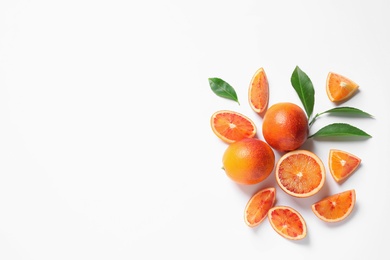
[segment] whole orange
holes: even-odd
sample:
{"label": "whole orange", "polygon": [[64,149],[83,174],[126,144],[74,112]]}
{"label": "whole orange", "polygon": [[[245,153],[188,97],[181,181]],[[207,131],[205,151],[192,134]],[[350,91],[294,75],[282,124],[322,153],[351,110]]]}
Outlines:
{"label": "whole orange", "polygon": [[254,138],[246,138],[229,145],[223,156],[223,168],[228,176],[234,181],[241,184],[255,184],[260,182],[267,178],[274,169],[275,161],[275,156],[273,151],[267,143],[261,140]]}
{"label": "whole orange", "polygon": [[269,145],[275,149],[284,152],[298,149],[307,139],[309,131],[308,120],[304,111],[298,106],[292,103],[284,102],[286,103],[278,103],[271,106],[267,111],[264,117],[262,128],[264,138]]}

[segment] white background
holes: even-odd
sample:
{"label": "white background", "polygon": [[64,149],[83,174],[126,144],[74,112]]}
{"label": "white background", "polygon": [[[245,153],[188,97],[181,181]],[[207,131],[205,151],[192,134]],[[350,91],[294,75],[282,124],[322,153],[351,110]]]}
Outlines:
{"label": "white background", "polygon": [[[263,259],[276,256],[298,259],[377,259],[388,253],[388,243],[390,203],[389,140],[390,2],[384,0],[352,1],[157,1],[91,0],[45,1],[1,0],[0,5],[0,259]],[[209,124],[210,115],[219,109],[231,109],[246,115],[256,122],[260,140],[262,118],[251,110],[247,101],[247,91],[252,74],[261,66],[266,70],[270,85],[270,104],[286,101],[301,104],[290,83],[290,76],[296,64],[310,76],[316,90],[314,114],[335,107],[326,97],[325,84],[328,72],[333,71],[349,77],[360,85],[360,91],[343,105],[356,107],[374,115],[375,119],[323,116],[312,126],[312,132],[329,123],[338,122],[351,123],[372,135],[372,139],[347,141],[309,140],[302,148],[314,151],[327,164],[329,148],[347,150],[363,159],[361,166],[343,185],[336,184],[327,171],[326,186],[314,197],[303,199],[290,198],[277,186],[277,205],[291,205],[302,214],[308,226],[308,235],[303,241],[293,242],[280,237],[266,220],[253,230],[243,222],[244,207],[252,194],[260,188],[276,185],[273,175],[258,185],[243,186],[233,183],[221,169],[221,157],[227,146],[213,134]],[[324,196],[352,188],[356,189],[357,203],[352,215],[339,224],[328,224],[321,221],[311,212],[310,205]],[[214,95],[208,86],[208,77],[221,77],[236,89],[241,105]]]}

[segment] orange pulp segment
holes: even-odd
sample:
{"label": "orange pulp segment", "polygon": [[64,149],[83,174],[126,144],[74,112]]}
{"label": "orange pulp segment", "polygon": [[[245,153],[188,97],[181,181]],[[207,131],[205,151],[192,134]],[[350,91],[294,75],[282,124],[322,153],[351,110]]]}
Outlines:
{"label": "orange pulp segment", "polygon": [[268,213],[269,209],[273,207],[275,202],[276,196],[276,190],[273,186],[269,188],[266,188],[259,191],[252,196],[248,202],[245,209],[244,219],[246,224],[250,227],[254,227],[260,224],[264,220]]}
{"label": "orange pulp segment", "polygon": [[251,138],[255,136],[256,132],[256,127],[253,121],[247,117],[239,113],[232,111],[225,110],[221,110],[214,113],[211,117],[211,121],[210,121],[213,132],[223,141],[230,144],[245,138]]}
{"label": "orange pulp segment", "polygon": [[318,218],[326,222],[337,222],[342,220],[346,218],[352,211],[354,207],[356,199],[356,194],[354,189],[348,190],[328,197],[321,200],[317,202],[312,205],[312,210]]}
{"label": "orange pulp segment", "polygon": [[331,72],[329,72],[327,79],[326,85],[326,89],[328,97],[331,101],[336,102],[343,101],[347,99],[353,95],[357,90],[359,87],[356,83],[349,79],[341,75]]}
{"label": "orange pulp segment", "polygon": [[268,218],[272,227],[277,233],[283,237],[288,239],[295,240],[303,239],[306,235],[307,231],[306,224],[302,216],[297,211],[290,207],[284,206],[278,206],[271,208],[268,212]]}
{"label": "orange pulp segment", "polygon": [[265,72],[263,68],[259,68],[252,77],[249,88],[249,103],[252,109],[256,112],[260,114],[264,112],[266,109],[268,105],[269,97],[269,85],[267,77]]}
{"label": "orange pulp segment", "polygon": [[354,173],[360,164],[361,160],[361,159],[354,155],[345,151],[338,150],[334,149],[331,149],[329,153],[329,158],[328,160],[330,172],[337,183],[344,181],[347,178],[353,173]]}
{"label": "orange pulp segment", "polygon": [[292,196],[302,198],[311,196],[317,193],[322,187],[325,181],[325,169],[323,164],[319,157],[310,151],[304,150],[296,150],[287,153],[280,158],[277,164],[275,172],[277,182],[284,192]]}

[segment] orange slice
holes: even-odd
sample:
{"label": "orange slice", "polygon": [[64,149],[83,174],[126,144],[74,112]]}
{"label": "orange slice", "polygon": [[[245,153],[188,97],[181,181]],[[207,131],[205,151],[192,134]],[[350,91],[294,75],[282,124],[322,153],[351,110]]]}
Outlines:
{"label": "orange slice", "polygon": [[263,68],[259,68],[255,73],[251,80],[249,88],[249,103],[252,109],[256,112],[260,114],[264,112],[267,108],[269,99],[269,85],[267,77],[265,72]]}
{"label": "orange slice", "polygon": [[268,213],[269,209],[273,207],[275,202],[276,196],[276,190],[273,186],[269,188],[266,188],[261,190],[254,194],[248,202],[245,209],[244,219],[246,224],[250,227],[254,227],[260,224],[264,220]]}
{"label": "orange slice", "polygon": [[279,206],[271,208],[268,212],[268,218],[272,227],[277,233],[285,238],[293,240],[298,240],[302,239],[306,236],[307,230],[305,221],[301,215],[297,211],[290,207],[284,206]]}
{"label": "orange slice", "polygon": [[328,97],[331,101],[336,102],[344,101],[350,97],[356,92],[359,87],[356,83],[349,79],[341,75],[331,72],[329,72],[327,79],[326,85],[326,89]]}
{"label": "orange slice", "polygon": [[256,132],[256,127],[253,121],[247,117],[239,113],[233,111],[224,110],[218,111],[214,113],[211,117],[211,126],[214,133],[222,140],[229,144],[241,140],[245,138],[251,138],[255,136]]}
{"label": "orange slice", "polygon": [[360,165],[361,159],[354,155],[345,151],[338,150],[334,149],[331,149],[329,153],[329,158],[328,160],[330,172],[336,182],[340,183],[350,176],[351,174],[355,172],[359,165]]}
{"label": "orange slice", "polygon": [[275,172],[277,182],[284,192],[292,196],[302,198],[311,196],[317,193],[322,187],[325,181],[325,169],[323,164],[319,157],[310,151],[304,150],[296,150],[287,153],[280,158],[277,164]]}
{"label": "orange slice", "polygon": [[336,222],[340,221],[344,219],[351,213],[353,209],[355,204],[356,198],[355,190],[353,188],[352,190],[348,190],[328,197],[318,202],[317,202],[312,205],[312,210],[318,218],[326,222]]}

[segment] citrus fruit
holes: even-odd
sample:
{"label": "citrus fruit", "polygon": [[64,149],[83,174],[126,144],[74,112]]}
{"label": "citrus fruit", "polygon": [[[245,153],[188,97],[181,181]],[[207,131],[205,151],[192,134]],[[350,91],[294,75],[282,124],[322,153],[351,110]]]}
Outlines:
{"label": "citrus fruit", "polygon": [[269,209],[273,207],[276,197],[276,190],[274,187],[270,187],[261,190],[257,192],[251,197],[246,206],[245,209],[244,219],[246,224],[250,227],[254,227],[260,224],[264,220],[267,215]]}
{"label": "citrus fruit", "polygon": [[334,72],[329,72],[327,78],[326,85],[326,89],[328,97],[331,101],[336,102],[344,101],[350,97],[356,92],[359,87],[356,83],[349,79],[339,74],[333,73]]}
{"label": "citrus fruit", "polygon": [[219,138],[227,143],[232,143],[239,140],[246,138],[251,138],[255,136],[256,132],[256,127],[253,121],[247,117],[239,113],[232,111],[225,110],[221,110],[214,113],[211,117],[211,126],[213,131]]}
{"label": "citrus fruit", "polygon": [[352,211],[354,207],[356,199],[356,194],[354,189],[349,190],[336,194],[332,195],[317,202],[312,205],[312,210],[318,218],[326,222],[337,222],[342,220],[346,218]]}
{"label": "citrus fruit", "polygon": [[256,112],[260,114],[264,112],[266,109],[268,105],[269,95],[269,85],[267,77],[265,72],[263,68],[259,68],[252,77],[249,88],[249,103],[252,109]]}
{"label": "citrus fruit", "polygon": [[233,143],[228,146],[223,155],[223,168],[228,176],[234,181],[241,184],[255,184],[262,181],[268,177],[274,168],[275,160],[275,156],[273,151],[269,145],[263,141],[255,138],[247,138]]}
{"label": "citrus fruit", "polygon": [[312,152],[305,150],[296,150],[287,153],[281,157],[277,163],[275,173],[277,182],[281,189],[291,196],[303,198],[311,196],[315,194],[323,187],[325,180],[325,168],[320,158]]}
{"label": "citrus fruit", "polygon": [[298,149],[306,140],[309,133],[308,120],[304,111],[298,106],[292,103],[285,102],[287,103],[277,103],[268,108],[265,114],[262,127],[263,135],[267,143],[276,150],[283,151],[290,151]]}
{"label": "citrus fruit", "polygon": [[268,218],[271,225],[276,232],[285,238],[293,240],[297,240],[302,239],[306,236],[307,230],[305,221],[301,215],[294,209],[290,207],[284,206],[278,206],[271,208],[268,212]]}
{"label": "citrus fruit", "polygon": [[343,181],[351,175],[358,167],[360,165],[361,159],[354,155],[345,151],[338,150],[334,149],[331,149],[329,153],[329,158],[328,160],[330,172],[336,182],[341,182]]}

